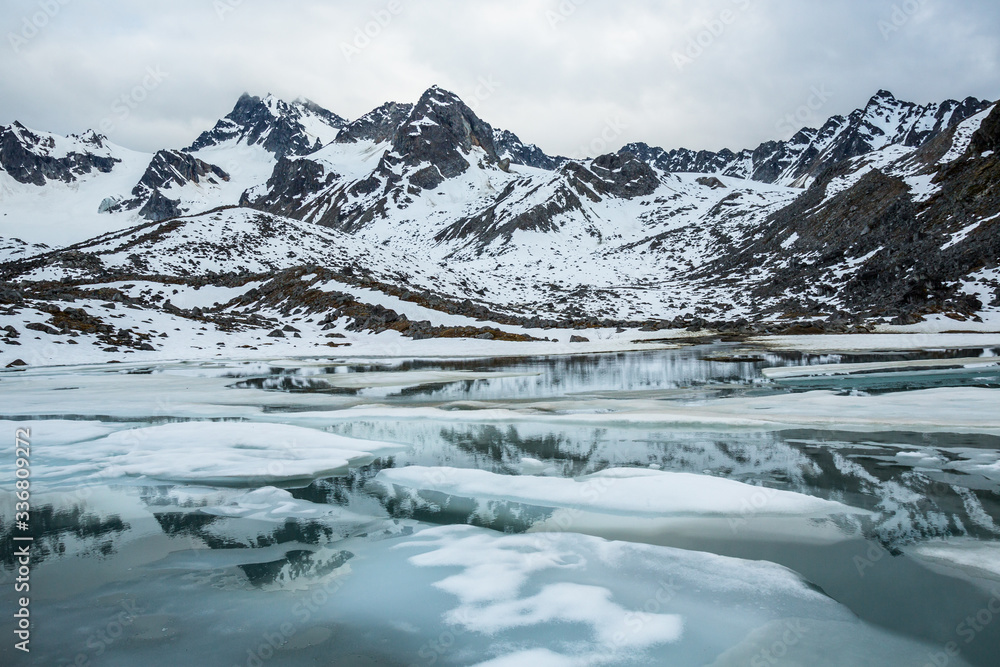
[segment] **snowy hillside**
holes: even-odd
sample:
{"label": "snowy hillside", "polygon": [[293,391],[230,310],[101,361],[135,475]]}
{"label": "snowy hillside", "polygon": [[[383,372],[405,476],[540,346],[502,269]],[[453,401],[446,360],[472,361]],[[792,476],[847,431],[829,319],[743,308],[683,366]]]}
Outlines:
{"label": "snowy hillside", "polygon": [[991,106],[990,102],[969,97],[961,102],[953,100],[923,105],[897,100],[889,91],[881,90],[863,107],[846,116],[833,116],[819,128],[803,128],[787,141],[767,142],[752,150],[711,152],[682,149],[669,151],[644,144],[629,144],[621,150],[633,153],[665,171],[711,173],[786,185],[806,186],[824,169],[843,161],[894,146],[910,149],[918,148],[931,138]]}
{"label": "snowy hillside", "polygon": [[[2,129],[0,188],[0,270],[11,287],[0,296],[15,331],[34,322],[37,333],[100,331],[106,318],[60,316],[77,299],[102,300],[108,285],[162,285],[122,302],[134,309],[232,331],[258,329],[255,346],[281,320],[300,330],[310,321],[342,331],[400,332],[411,338],[446,336],[546,338],[541,326],[602,330],[716,327],[736,332],[864,330],[880,323],[943,321],[941,328],[986,327],[1000,309],[998,162],[1000,111],[978,100],[918,106],[879,92],[864,109],[755,152],[690,155],[635,144],[611,154],[578,160],[554,157],[481,119],[456,95],[433,86],[414,104],[386,103],[351,123],[309,102],[242,96],[231,113],[184,150],[162,150],[153,155],[130,152],[93,133],[67,138],[30,131],[19,123]],[[183,309],[169,297],[182,287],[238,290],[228,299]],[[100,349],[160,345],[150,337],[107,338]]]}

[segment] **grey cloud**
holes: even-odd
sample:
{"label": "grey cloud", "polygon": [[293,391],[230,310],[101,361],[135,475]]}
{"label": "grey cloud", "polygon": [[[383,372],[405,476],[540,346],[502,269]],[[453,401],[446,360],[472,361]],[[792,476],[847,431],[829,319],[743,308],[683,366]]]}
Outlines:
{"label": "grey cloud", "polygon": [[[831,94],[804,119],[808,124],[862,105],[880,87],[918,102],[973,95],[996,100],[1000,86],[1000,9],[994,0],[846,0],[820,3],[785,0],[670,0],[609,3],[596,0],[531,0],[351,2],[236,0],[181,0],[149,6],[117,0],[7,0],[0,30],[0,124],[17,119],[32,127],[68,134],[111,121],[111,139],[141,151],[185,144],[229,110],[241,92],[308,97],[345,117],[356,117],[387,100],[411,101],[434,82],[471,101],[486,121],[513,131],[553,153],[576,155],[608,137],[608,125],[616,126],[608,150],[635,139],[668,147],[743,148],[783,134],[786,115],[800,112],[817,86]],[[143,86],[150,67],[169,74],[157,87]],[[372,36],[357,38],[366,27]]]}

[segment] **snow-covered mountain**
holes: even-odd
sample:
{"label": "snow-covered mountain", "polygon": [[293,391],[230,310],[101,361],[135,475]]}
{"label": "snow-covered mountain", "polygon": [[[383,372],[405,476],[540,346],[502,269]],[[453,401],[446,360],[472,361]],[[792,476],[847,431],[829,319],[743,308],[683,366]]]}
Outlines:
{"label": "snow-covered mountain", "polygon": [[278,157],[308,154],[333,141],[341,128],[347,124],[346,120],[308,100],[298,100],[288,103],[270,94],[262,98],[244,94],[238,101],[232,112],[218,122],[215,127],[199,136],[186,151],[193,152],[230,143],[250,146],[259,145]]}
{"label": "snow-covered mountain", "polygon": [[889,91],[881,90],[863,107],[846,116],[833,116],[819,128],[803,128],[787,141],[768,141],[753,149],[747,149],[736,152],[726,149],[716,152],[683,149],[666,150],[640,143],[629,144],[621,150],[632,153],[665,171],[719,174],[783,185],[806,185],[824,169],[844,161],[895,145],[917,149],[932,137],[991,106],[990,102],[970,97],[961,102],[953,100],[923,105],[897,100]]}
{"label": "snow-covered mountain", "polygon": [[12,125],[0,128],[0,165],[5,173],[19,183],[43,186],[50,181],[69,183],[77,181],[80,177],[93,172],[109,173],[121,160],[115,156],[113,150],[107,143],[107,138],[92,131],[65,137],[30,130],[16,120]]}
{"label": "snow-covered mountain", "polygon": [[[19,288],[7,301],[18,313],[118,283],[162,284],[129,301],[138,309],[163,310],[172,284],[225,286],[241,302],[190,313],[171,304],[170,316],[249,327],[247,314],[265,306],[274,317],[323,320],[325,325],[401,331],[414,336],[440,335],[449,318],[464,318],[462,332],[494,336],[475,320],[534,331],[541,326],[723,327],[729,330],[846,330],[880,321],[906,323],[930,316],[968,322],[1000,312],[1000,199],[996,193],[1000,110],[976,99],[919,107],[880,91],[864,109],[754,151],[684,156],[633,143],[616,153],[578,160],[553,157],[483,120],[455,94],[433,86],[414,104],[386,103],[351,123],[310,103],[243,96],[231,114],[185,149],[133,154],[92,133],[62,139],[16,126],[4,129],[0,199],[3,279]],[[47,199],[107,221],[86,237],[25,233],[35,222],[24,214]],[[345,309],[321,295],[365,289],[365,302]]]}

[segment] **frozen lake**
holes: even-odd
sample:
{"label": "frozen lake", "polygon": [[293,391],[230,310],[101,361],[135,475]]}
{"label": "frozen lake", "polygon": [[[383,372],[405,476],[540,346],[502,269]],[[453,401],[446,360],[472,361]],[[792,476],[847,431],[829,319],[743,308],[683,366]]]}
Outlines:
{"label": "frozen lake", "polygon": [[[31,428],[32,653],[16,652],[9,637],[0,647],[3,665],[767,665],[995,665],[1000,643],[1000,363],[995,349],[830,354],[780,353],[730,344],[661,351],[541,358],[434,360],[340,360],[333,358],[83,366],[0,373],[0,422],[12,447],[17,428]],[[15,466],[12,452],[0,462],[1,615],[9,620],[17,604],[13,526]]]}

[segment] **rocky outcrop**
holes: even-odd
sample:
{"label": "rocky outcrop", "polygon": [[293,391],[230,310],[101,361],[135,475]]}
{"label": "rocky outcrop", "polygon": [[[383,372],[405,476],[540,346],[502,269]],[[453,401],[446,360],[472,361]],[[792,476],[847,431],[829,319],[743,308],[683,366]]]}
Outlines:
{"label": "rocky outcrop", "polygon": [[335,183],[340,177],[336,173],[328,172],[324,166],[307,158],[286,158],[282,157],[278,162],[262,193],[248,192],[242,196],[240,205],[248,206],[275,214],[295,218],[301,217],[307,213],[303,208],[303,195],[309,193],[317,193]]}
{"label": "rocky outcrop", "polygon": [[659,178],[650,166],[629,153],[603,155],[591,161],[588,167],[577,162],[570,162],[562,168],[562,172],[569,176],[571,185],[579,191],[589,190],[599,195],[608,195],[628,199],[652,194],[660,185]]}
{"label": "rocky outcrop", "polygon": [[144,188],[148,190],[169,188],[174,185],[181,186],[191,183],[200,183],[203,179],[212,185],[231,180],[229,174],[216,165],[210,164],[195,157],[188,153],[175,150],[161,150],[156,153],[133,192],[134,196]]}
{"label": "rocky outcrop", "polygon": [[[481,160],[486,165],[500,165],[500,159],[497,155],[493,137],[493,128],[482,120],[454,94],[437,87],[433,87],[425,92],[393,137],[391,151],[387,153],[379,171],[392,182],[397,181],[397,167],[404,167],[410,183],[418,188],[426,190],[435,188],[445,180],[459,176],[468,170],[471,159]],[[473,155],[473,149],[479,149],[478,157]]]}
{"label": "rocky outcrop", "polygon": [[998,104],[982,123],[979,128],[973,135],[971,140],[969,149],[970,153],[977,155],[981,155],[990,151],[996,152],[1000,151],[1000,106]]}
{"label": "rocky outcrop", "polygon": [[511,164],[531,167],[553,171],[568,162],[568,158],[548,156],[541,148],[533,144],[524,144],[517,135],[507,130],[494,129],[494,145],[498,156],[502,159],[509,159]]}
{"label": "rocky outcrop", "polygon": [[481,249],[497,241],[508,242],[517,231],[552,232],[558,230],[560,226],[556,221],[558,216],[572,212],[584,212],[579,196],[566,185],[559,185],[553,194],[540,203],[512,214],[507,213],[505,205],[516,187],[512,183],[490,206],[474,215],[454,223],[435,236],[435,241],[440,242],[459,240],[472,240]]}
{"label": "rocky outcrop", "polygon": [[[299,100],[290,104],[269,95],[263,99],[246,93],[239,99],[232,112],[218,122],[213,129],[200,135],[186,151],[191,152],[230,142],[238,142],[247,145],[259,145],[279,158],[291,155],[306,155],[331,142],[339,129],[348,123],[342,118],[308,100]],[[324,134],[329,134],[329,140],[324,143],[323,138],[310,133],[307,124],[311,126],[314,122],[325,128]]]}
{"label": "rocky outcrop", "polygon": [[[875,169],[865,174],[852,186],[830,198],[825,195],[828,185],[851,170],[848,164],[828,170],[799,199],[764,222],[751,242],[702,268],[698,276],[710,282],[768,267],[770,277],[754,287],[754,297],[770,305],[761,315],[833,314],[831,310],[867,319],[882,318],[900,324],[913,323],[926,314],[941,313],[961,319],[973,316],[987,304],[962,289],[962,281],[971,274],[1000,266],[1000,194],[993,185],[1000,180],[1000,158],[987,152],[977,156],[974,149],[968,159],[930,168],[941,189],[927,199],[916,197],[904,181]],[[996,123],[984,123],[972,145],[985,146],[996,140]],[[1000,304],[1000,290],[994,300]]]}
{"label": "rocky outcrop", "polygon": [[989,107],[991,102],[970,97],[962,101],[948,100],[939,104],[920,105],[898,100],[888,91],[882,90],[870,99],[865,108],[856,110],[848,116],[833,116],[819,128],[803,128],[787,141],[771,141],[763,143],[756,148],[735,152],[727,149],[717,152],[680,149],[668,151],[641,143],[631,143],[622,148],[622,152],[631,153],[662,171],[718,174],[782,185],[801,183],[804,177],[814,177],[829,168],[843,162],[895,144],[916,149],[942,132]]}
{"label": "rocky outcrop", "polygon": [[184,212],[180,205],[180,200],[174,200],[164,195],[158,190],[153,190],[145,200],[130,200],[136,203],[142,202],[139,212],[139,216],[145,220],[154,221],[161,221],[170,219],[182,215]]}
{"label": "rocky outcrop", "polygon": [[15,120],[12,125],[0,128],[0,167],[19,183],[43,186],[49,181],[74,182],[78,177],[95,171],[109,173],[120,160],[110,156],[105,145],[106,137],[92,132],[61,139],[67,146],[59,146],[54,135],[36,134]]}
{"label": "rocky outcrop", "polygon": [[182,214],[188,210],[181,206],[181,199],[172,199],[163,192],[190,184],[216,185],[230,180],[230,175],[217,166],[203,161],[185,152],[173,150],[161,150],[155,154],[141,179],[131,192],[132,198],[115,203],[103,202],[101,208],[101,212],[119,212],[139,209],[139,216],[146,220],[153,221],[165,220]]}
{"label": "rocky outcrop", "polygon": [[413,108],[413,104],[404,104],[389,102],[377,108],[354,121],[346,124],[336,138],[336,143],[356,143],[360,141],[370,141],[377,144],[390,141],[410,114]]}

